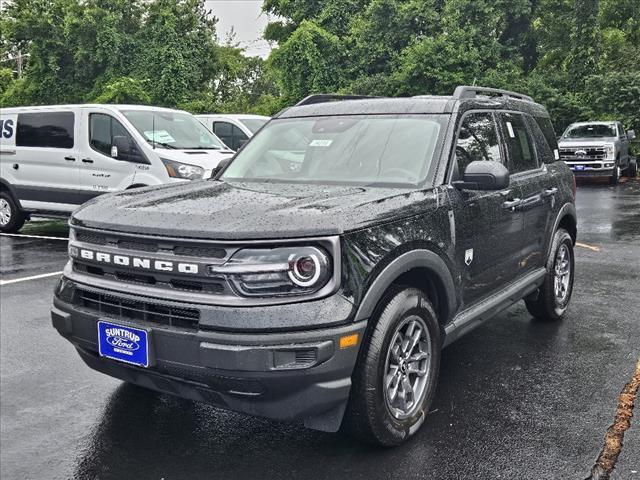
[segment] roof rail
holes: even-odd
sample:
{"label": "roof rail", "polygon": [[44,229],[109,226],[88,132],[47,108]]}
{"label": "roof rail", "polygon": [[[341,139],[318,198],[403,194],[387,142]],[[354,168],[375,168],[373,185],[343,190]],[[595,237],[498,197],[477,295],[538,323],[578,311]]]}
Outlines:
{"label": "roof rail", "polygon": [[513,98],[529,102],[534,102],[533,98],[527,95],[522,94],[506,90],[486,87],[468,86],[457,86],[454,92],[453,97],[458,99],[475,98],[478,93],[492,93],[500,96]]}
{"label": "roof rail", "polygon": [[361,95],[349,95],[327,94],[313,94],[306,97],[294,105],[297,106],[295,107],[335,101],[352,100],[363,99],[380,98],[380,97]]}

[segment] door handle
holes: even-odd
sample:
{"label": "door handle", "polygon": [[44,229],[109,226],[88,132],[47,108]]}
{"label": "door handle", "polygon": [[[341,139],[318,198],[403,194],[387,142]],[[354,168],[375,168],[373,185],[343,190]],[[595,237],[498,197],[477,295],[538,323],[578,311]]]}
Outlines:
{"label": "door handle", "polygon": [[553,187],[555,188],[547,189],[543,190],[542,195],[542,197],[549,197],[554,195],[558,192],[558,188],[557,187]]}
{"label": "door handle", "polygon": [[75,157],[69,156],[67,156],[63,158],[67,161],[74,161],[76,160]]}
{"label": "door handle", "polygon": [[522,204],[522,200],[518,198],[515,199],[506,201],[502,204],[503,209],[508,210],[515,211],[517,207],[518,207]]}
{"label": "door handle", "polygon": [[94,161],[92,159],[88,158],[83,158],[82,161],[84,163],[94,163]]}

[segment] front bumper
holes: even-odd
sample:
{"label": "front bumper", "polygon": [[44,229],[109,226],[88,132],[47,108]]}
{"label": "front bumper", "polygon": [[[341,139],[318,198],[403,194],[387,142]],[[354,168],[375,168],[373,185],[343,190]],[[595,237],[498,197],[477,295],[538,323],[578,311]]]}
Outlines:
{"label": "front bumper", "polygon": [[576,161],[566,162],[576,177],[608,177],[613,175],[615,171],[615,162],[611,160],[609,161],[601,161],[595,162],[594,161],[583,161]]}
{"label": "front bumper", "polygon": [[[69,340],[89,367],[122,380],[155,390],[245,413],[280,420],[303,420],[308,427],[326,431],[335,431],[339,428],[350,390],[352,373],[367,321],[319,329],[271,333],[244,333],[182,328],[109,315],[105,316],[55,297],[52,309],[52,323],[61,335]],[[101,357],[98,353],[97,322],[101,319],[148,330],[152,363],[149,368],[137,367]],[[340,337],[358,334],[358,343],[348,348],[340,348]],[[290,308],[304,309],[304,304],[293,304]],[[251,308],[257,317],[261,314],[261,308]]]}

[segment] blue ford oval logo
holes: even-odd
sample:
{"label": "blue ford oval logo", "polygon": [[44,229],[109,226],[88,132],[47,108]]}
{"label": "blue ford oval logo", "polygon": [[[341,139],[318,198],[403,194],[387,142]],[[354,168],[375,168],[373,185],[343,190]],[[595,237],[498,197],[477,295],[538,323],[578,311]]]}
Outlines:
{"label": "blue ford oval logo", "polygon": [[115,348],[124,349],[130,351],[137,351],[140,347],[140,337],[136,334],[128,330],[121,328],[108,328],[105,332],[107,337],[106,340],[109,344]]}

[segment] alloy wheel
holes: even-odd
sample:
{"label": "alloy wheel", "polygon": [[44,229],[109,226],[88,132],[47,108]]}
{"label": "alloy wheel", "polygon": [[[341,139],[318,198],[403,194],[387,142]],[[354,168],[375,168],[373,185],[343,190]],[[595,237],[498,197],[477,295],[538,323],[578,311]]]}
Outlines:
{"label": "alloy wheel", "polygon": [[0,226],[4,226],[8,225],[11,220],[12,213],[11,208],[7,200],[3,198],[0,198]]}
{"label": "alloy wheel", "polygon": [[405,419],[413,415],[423,402],[429,380],[432,352],[430,335],[424,320],[415,314],[403,320],[398,326],[395,331],[387,351],[383,381],[385,402],[392,415],[399,420]]}
{"label": "alloy wheel", "polygon": [[554,269],[554,289],[556,301],[559,305],[562,305],[568,297],[569,293],[571,274],[571,261],[569,249],[566,244],[561,244],[556,254]]}

